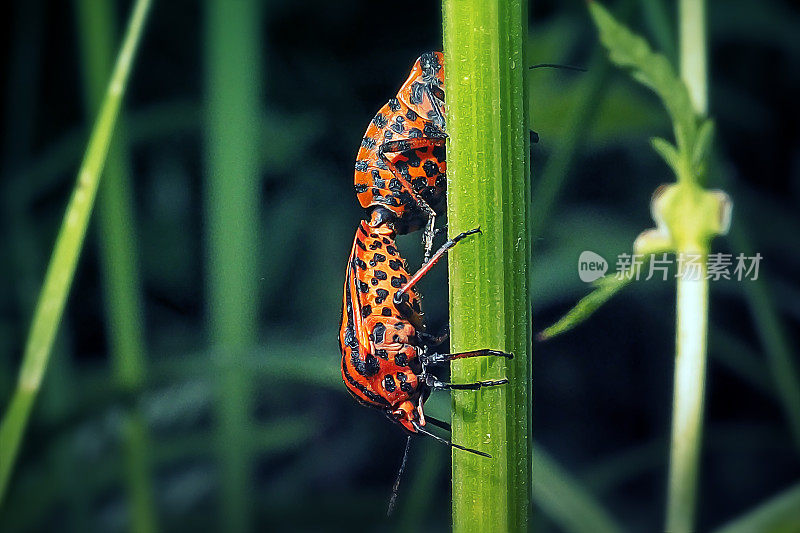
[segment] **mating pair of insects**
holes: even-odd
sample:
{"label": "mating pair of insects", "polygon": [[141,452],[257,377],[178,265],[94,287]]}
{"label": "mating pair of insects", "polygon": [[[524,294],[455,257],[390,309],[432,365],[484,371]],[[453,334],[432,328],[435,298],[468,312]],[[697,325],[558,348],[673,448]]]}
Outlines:
{"label": "mating pair of insects", "polygon": [[[362,141],[355,165],[355,190],[362,207],[368,209],[369,219],[360,221],[347,265],[339,339],[342,354],[341,367],[344,383],[351,394],[362,404],[382,410],[388,418],[402,426],[409,434],[403,462],[405,466],[411,435],[424,434],[451,447],[488,457],[486,453],[453,443],[427,430],[423,405],[432,390],[477,389],[505,384],[507,379],[458,384],[443,382],[428,370],[430,366],[457,359],[480,356],[514,357],[511,353],[489,349],[444,354],[432,353],[430,349],[445,342],[446,334],[438,337],[426,333],[416,285],[438,260],[461,240],[481,232],[476,228],[456,235],[433,253],[435,219],[444,206],[446,187],[444,76],[443,55],[439,52],[425,53],[416,61],[408,78],[399,91],[373,118]],[[411,276],[396,244],[396,235],[410,233],[421,229],[425,260],[419,270]],[[427,417],[433,425],[449,429],[446,423]],[[390,511],[397,493],[399,474],[390,505]]]}

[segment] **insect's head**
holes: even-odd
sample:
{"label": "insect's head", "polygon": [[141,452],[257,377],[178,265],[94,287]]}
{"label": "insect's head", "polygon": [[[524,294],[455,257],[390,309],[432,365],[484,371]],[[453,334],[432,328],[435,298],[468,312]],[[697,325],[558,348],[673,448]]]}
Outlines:
{"label": "insect's head", "polygon": [[408,78],[399,91],[398,97],[403,103],[420,116],[431,121],[443,131],[445,127],[444,102],[445,98],[444,65],[443,54],[437,51],[423,54],[415,63]]}
{"label": "insect's head", "polygon": [[424,425],[424,420],[421,416],[420,410],[411,400],[407,400],[400,403],[396,409],[390,411],[390,418],[398,423],[411,433],[417,433],[417,429],[420,425]]}

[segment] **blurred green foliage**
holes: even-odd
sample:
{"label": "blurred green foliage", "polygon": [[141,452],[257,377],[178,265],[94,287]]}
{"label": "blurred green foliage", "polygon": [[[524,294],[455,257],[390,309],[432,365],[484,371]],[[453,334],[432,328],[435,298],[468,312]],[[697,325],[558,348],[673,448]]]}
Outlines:
{"label": "blurred green foliage", "polygon": [[[234,37],[257,67],[262,89],[226,86],[212,115],[212,54],[235,44],[208,38],[212,12],[187,2],[156,2],[134,72],[121,129],[131,152],[124,169],[131,178],[134,234],[138,243],[146,367],[142,383],[130,390],[115,380],[98,240],[106,228],[91,228],[50,365],[0,517],[0,531],[128,531],[134,521],[127,491],[125,412],[140,411],[149,434],[155,511],[162,530],[219,530],[227,509],[244,508],[249,515],[242,527],[306,530],[379,529],[404,438],[379,415],[354,404],[340,383],[336,340],[343,267],[359,213],[352,191],[352,161],[367,122],[399,85],[419,52],[441,47],[440,7],[431,2],[412,14],[395,4],[310,2],[300,5],[278,1],[256,5],[255,27]],[[762,505],[790,511],[796,489],[768,502],[800,479],[800,462],[781,408],[794,392],[782,381],[781,360],[797,361],[800,290],[798,286],[800,161],[796,89],[800,84],[799,13],[789,1],[740,0],[709,5],[711,111],[716,123],[716,152],[707,185],[727,189],[737,201],[737,217],[722,251],[763,254],[760,283],[715,282],[711,286],[710,367],[698,528],[710,530]],[[669,283],[650,281],[630,286],[574,331],[535,348],[533,433],[540,450],[533,523],[537,530],[581,530],[591,521],[635,531],[657,529],[662,522],[672,374],[674,294]],[[531,279],[535,331],[551,323],[588,291],[575,272],[580,251],[593,250],[612,262],[650,222],[647,202],[654,188],[670,174],[647,143],[652,135],[669,136],[669,120],[655,97],[606,65],[584,5],[537,1],[531,6],[530,61],[589,66],[586,75],[540,69],[530,73],[531,123],[542,139],[533,151],[534,264]],[[8,406],[36,296],[87,137],[88,130],[75,4],[17,1],[3,23],[3,121],[0,241],[0,408]],[[398,509],[397,528],[440,531],[449,527],[449,472],[445,450],[415,441]],[[219,307],[212,291],[238,295],[243,309],[252,305],[249,342],[229,364],[244,383],[246,410],[229,419],[251,457],[244,468],[223,460],[221,414],[239,391],[226,391],[217,335],[213,333]],[[218,162],[210,146],[216,135],[235,135],[241,97],[247,99],[248,130],[246,170],[246,211],[226,204],[232,215],[211,224],[210,169]],[[674,59],[674,15],[670,2],[633,2],[625,16],[630,26]],[[210,288],[217,259],[238,273],[237,257],[217,257],[210,234],[237,236],[253,277],[236,281],[249,295]],[[446,277],[442,269],[423,282],[426,316],[433,331],[446,323]],[[428,402],[431,415],[446,418],[449,400],[439,393]],[[418,238],[399,241],[411,264],[419,264]],[[113,28],[123,28],[131,2],[118,2]],[[241,53],[216,59],[233,70],[245,67]],[[225,474],[228,467],[245,469],[246,480]]]}

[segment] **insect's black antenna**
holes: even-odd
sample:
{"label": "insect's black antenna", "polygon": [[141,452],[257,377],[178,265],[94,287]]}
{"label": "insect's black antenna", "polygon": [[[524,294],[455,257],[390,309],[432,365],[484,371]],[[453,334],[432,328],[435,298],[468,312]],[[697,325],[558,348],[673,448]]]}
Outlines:
{"label": "insect's black antenna", "polygon": [[492,457],[487,453],[483,452],[456,444],[448,440],[442,438],[428,431],[423,428],[414,420],[412,423],[415,429],[420,433],[430,437],[443,444],[447,446],[485,457],[490,458]]}
{"label": "insect's black antenna", "polygon": [[451,425],[448,423],[437,419],[426,414],[425,416],[426,420],[431,423],[435,426],[447,431],[451,431]]}
{"label": "insect's black antenna", "polygon": [[387,517],[391,517],[394,511],[399,491],[400,482],[406,466],[411,442],[411,435],[408,435],[401,464],[394,484],[392,489],[392,493],[389,502],[387,512]]}
{"label": "insect's black antenna", "polygon": [[538,64],[530,66],[529,69],[544,68],[558,68],[567,70],[571,70],[583,72],[588,71],[584,68],[570,65],[565,65],[546,63],[541,63],[543,64]]}

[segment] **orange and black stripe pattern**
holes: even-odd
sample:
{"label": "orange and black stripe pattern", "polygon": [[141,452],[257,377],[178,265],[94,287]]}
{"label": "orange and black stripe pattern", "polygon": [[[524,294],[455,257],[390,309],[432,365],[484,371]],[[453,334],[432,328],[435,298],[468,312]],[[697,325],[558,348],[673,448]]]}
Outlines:
{"label": "orange and black stripe pattern", "polygon": [[382,107],[370,123],[363,138],[355,163],[355,191],[363,208],[382,207],[385,218],[391,218],[397,232],[403,234],[415,231],[424,226],[437,210],[443,207],[446,184],[444,85],[444,68],[442,52],[431,52],[422,55],[415,63],[408,78],[395,97]]}
{"label": "orange and black stripe pattern", "polygon": [[402,401],[415,400],[420,396],[417,376],[421,371],[418,354],[416,329],[422,327],[422,321],[419,296],[414,290],[407,292],[399,303],[395,303],[394,296],[408,281],[409,277],[404,260],[400,256],[395,244],[395,233],[386,223],[373,228],[364,220],[357,228],[347,267],[342,308],[342,316],[339,341],[342,353],[341,365],[343,380],[352,394],[361,402],[381,409],[395,409]]}
{"label": "orange and black stripe pattern", "polygon": [[[426,431],[423,405],[431,390],[476,389],[506,383],[505,379],[463,384],[444,383],[426,371],[426,366],[465,357],[490,356],[513,357],[505,352],[484,349],[455,354],[428,354],[429,346],[441,343],[444,337],[431,337],[425,330],[416,284],[446,252],[464,238],[480,232],[478,228],[460,234],[449,240],[431,256],[435,212],[433,208],[443,204],[446,184],[443,56],[439,51],[421,55],[397,96],[389,101],[371,122],[358,153],[355,176],[356,191],[361,205],[369,210],[369,218],[359,222],[346,268],[339,337],[342,378],[348,390],[360,403],[379,409],[411,433],[424,433],[453,447],[466,449]],[[410,276],[396,244],[396,235],[424,227],[425,261],[417,272]]]}

